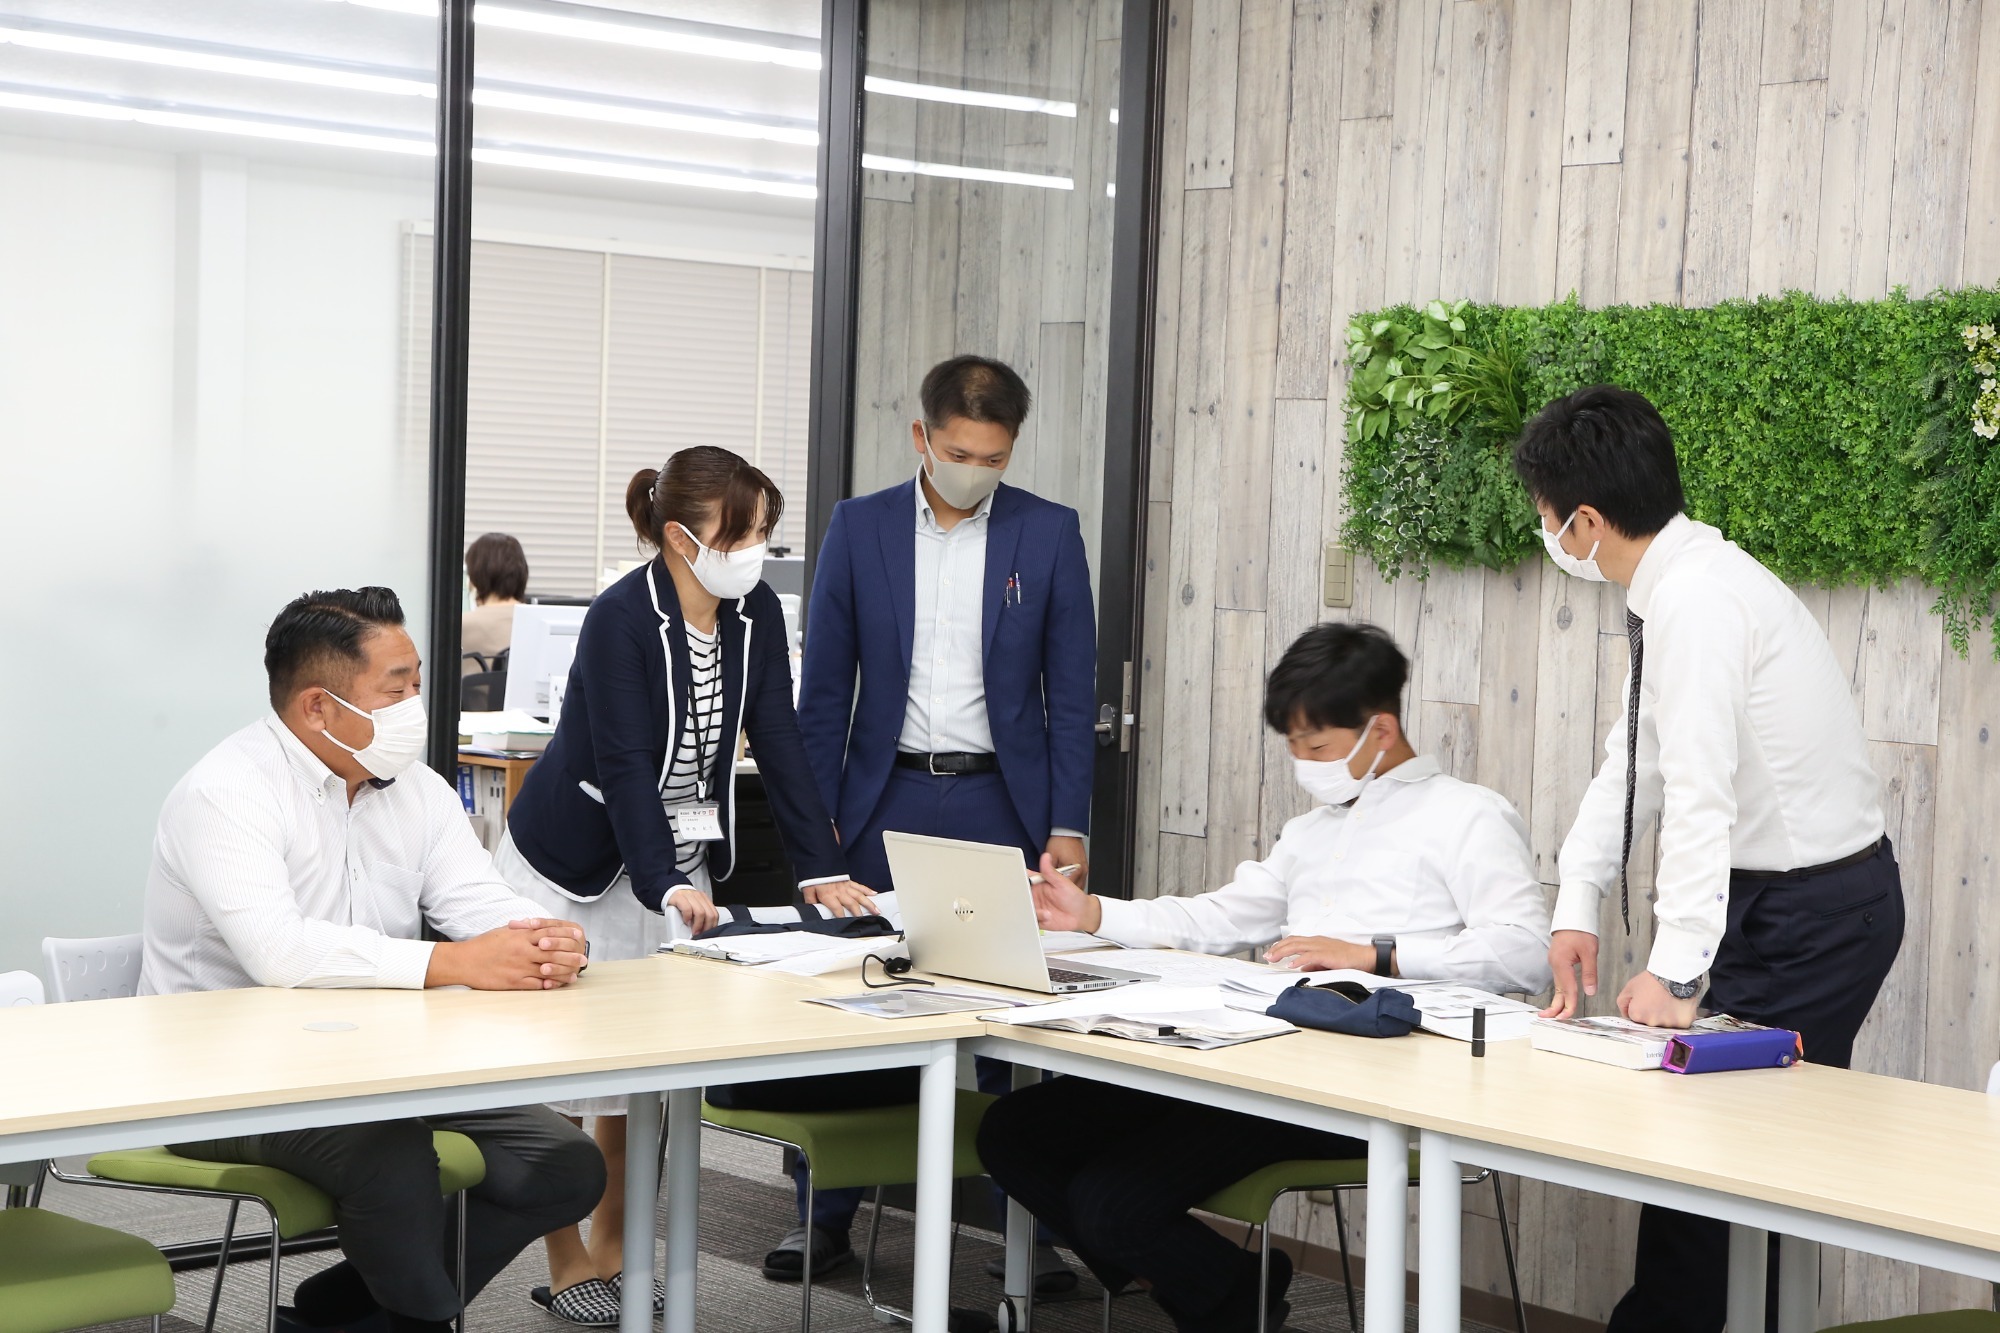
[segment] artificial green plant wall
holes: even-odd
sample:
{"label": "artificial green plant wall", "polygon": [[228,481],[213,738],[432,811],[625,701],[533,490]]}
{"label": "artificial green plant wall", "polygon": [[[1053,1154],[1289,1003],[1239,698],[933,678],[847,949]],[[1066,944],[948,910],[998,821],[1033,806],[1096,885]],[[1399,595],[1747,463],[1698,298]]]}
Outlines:
{"label": "artificial green plant wall", "polygon": [[1801,293],[1701,308],[1666,305],[1585,309],[1573,300],[1538,308],[1433,303],[1360,315],[1350,328],[1344,540],[1391,575],[1426,572],[1432,562],[1505,568],[1540,550],[1535,514],[1512,473],[1508,451],[1523,419],[1549,400],[1593,383],[1615,383],[1647,395],[1673,429],[1691,515],[1718,528],[1789,580],[1833,585],[1917,576],[1940,590],[1939,608],[1961,653],[2000,593],[2000,335],[2000,290],[1970,289],[1921,299],[1821,300]]}

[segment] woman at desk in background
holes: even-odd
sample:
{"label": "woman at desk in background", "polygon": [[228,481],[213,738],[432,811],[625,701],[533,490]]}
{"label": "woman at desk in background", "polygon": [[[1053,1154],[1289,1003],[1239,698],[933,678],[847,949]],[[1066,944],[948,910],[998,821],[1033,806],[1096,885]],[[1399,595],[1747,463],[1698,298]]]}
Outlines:
{"label": "woman at desk in background", "polygon": [[[794,707],[787,633],[779,599],[760,576],[767,540],[782,511],[783,496],[763,473],[726,449],[704,446],[681,450],[659,471],[641,469],[628,485],[627,510],[642,545],[658,556],[615,582],[593,603],[584,620],[555,732],[512,807],[495,863],[515,891],[585,925],[597,961],[645,956],[670,938],[704,931],[718,922],[709,888],[734,868],[733,775],[742,737],[747,733],[805,900],[842,914],[871,910],[870,891],[850,881],[834,829],[808,765]],[[587,1248],[575,1227],[548,1236],[551,1284],[530,1293],[538,1304],[570,1322],[605,1326],[618,1322],[623,1226],[624,1098],[617,1096],[558,1106],[571,1116],[593,1115],[611,1180],[594,1216]]]}
{"label": "woman at desk in background", "polygon": [[466,552],[465,562],[476,605],[463,615],[461,637],[462,676],[493,669],[493,659],[510,646],[514,611],[524,600],[530,569],[520,542],[509,534],[487,533],[475,540]]}

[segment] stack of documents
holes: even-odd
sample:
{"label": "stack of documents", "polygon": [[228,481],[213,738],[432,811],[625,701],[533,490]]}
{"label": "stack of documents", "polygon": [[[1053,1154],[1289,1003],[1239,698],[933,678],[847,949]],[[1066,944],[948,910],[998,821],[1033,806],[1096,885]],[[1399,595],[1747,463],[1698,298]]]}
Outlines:
{"label": "stack of documents", "polygon": [[[1537,1011],[1527,1004],[1461,984],[1387,977],[1354,970],[1305,971],[1229,958],[1162,950],[1126,950],[1116,959],[1118,968],[1155,976],[1162,984],[1177,986],[1208,986],[1218,988],[1225,1005],[1262,1014],[1284,990],[1298,985],[1327,986],[1348,982],[1369,991],[1391,987],[1409,994],[1422,1015],[1421,1028],[1440,1035],[1470,1042],[1473,1008],[1485,1007],[1487,1041],[1515,1040],[1526,1036]],[[1089,959],[1089,954],[1070,954],[1069,959]]]}
{"label": "stack of documents", "polygon": [[1110,1036],[1145,1042],[1207,1050],[1298,1031],[1291,1023],[1228,1006],[1219,987],[1141,983],[1109,991],[1101,991],[1058,1002],[980,1015],[984,1021]]}
{"label": "stack of documents", "polygon": [[865,956],[885,958],[905,956],[903,940],[895,936],[850,939],[804,931],[778,933],[738,936],[712,940],[683,939],[661,947],[661,951],[765,968],[771,971],[804,976],[817,976],[860,965]]}
{"label": "stack of documents", "polygon": [[461,712],[459,730],[462,745],[472,749],[494,753],[517,752],[538,752],[545,749],[555,730],[554,722],[546,722],[522,710],[515,709],[490,712]]}

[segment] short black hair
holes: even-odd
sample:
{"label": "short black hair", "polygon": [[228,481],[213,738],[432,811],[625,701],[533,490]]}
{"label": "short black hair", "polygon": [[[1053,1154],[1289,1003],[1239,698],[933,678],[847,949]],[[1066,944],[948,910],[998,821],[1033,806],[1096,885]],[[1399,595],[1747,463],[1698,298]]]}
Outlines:
{"label": "short black hair", "polygon": [[388,587],[369,587],[309,592],[297,598],[282,610],[266,632],[265,661],[272,709],[281,711],[301,689],[314,685],[329,689],[335,683],[344,689],[354,672],[367,661],[363,643],[377,628],[404,625],[405,617],[397,595]]}
{"label": "short black hair", "polygon": [[1032,394],[1018,373],[1001,361],[974,355],[961,355],[937,364],[925,376],[920,387],[920,400],[926,423],[935,428],[955,418],[1000,425],[1016,437],[1032,406]]}
{"label": "short black hair", "polygon": [[1616,531],[1629,538],[1658,533],[1686,505],[1670,430],[1652,403],[1639,393],[1609,385],[1585,388],[1548,403],[1525,427],[1514,448],[1514,467],[1532,499],[1547,504],[1563,521],[1582,504],[1592,505]]}
{"label": "short black hair", "polygon": [[479,598],[495,598],[518,602],[524,598],[530,571],[523,547],[516,537],[501,533],[487,533],[475,540],[468,549],[465,561],[469,580]]}
{"label": "short black hair", "polygon": [[1387,632],[1369,623],[1321,623],[1303,633],[1292,643],[1266,681],[1264,718],[1273,731],[1286,735],[1300,721],[1311,727],[1359,728],[1375,715],[1401,716],[1403,692],[1408,680],[1408,660]]}

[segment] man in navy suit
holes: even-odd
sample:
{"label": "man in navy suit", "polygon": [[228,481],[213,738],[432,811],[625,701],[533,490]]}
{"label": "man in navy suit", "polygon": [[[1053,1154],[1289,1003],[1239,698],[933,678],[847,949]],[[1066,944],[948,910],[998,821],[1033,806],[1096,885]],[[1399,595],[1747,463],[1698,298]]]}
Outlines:
{"label": "man in navy suit", "polygon": [[[1095,750],[1095,625],[1088,565],[1076,510],[1001,483],[1032,399],[1012,367],[980,356],[958,356],[933,367],[920,386],[923,418],[910,426],[918,474],[907,482],[837,505],[816,567],[806,627],[799,716],[809,762],[836,823],[852,878],[878,891],[893,888],[881,834],[891,830],[1020,847],[1026,865],[1046,853],[1083,876]],[[849,1253],[844,1239],[861,1191],[826,1191],[815,1196],[814,1276]],[[796,1277],[808,1234],[803,1227],[766,1260],[767,1275]],[[996,1065],[980,1079],[1006,1091],[1007,1069]]]}

